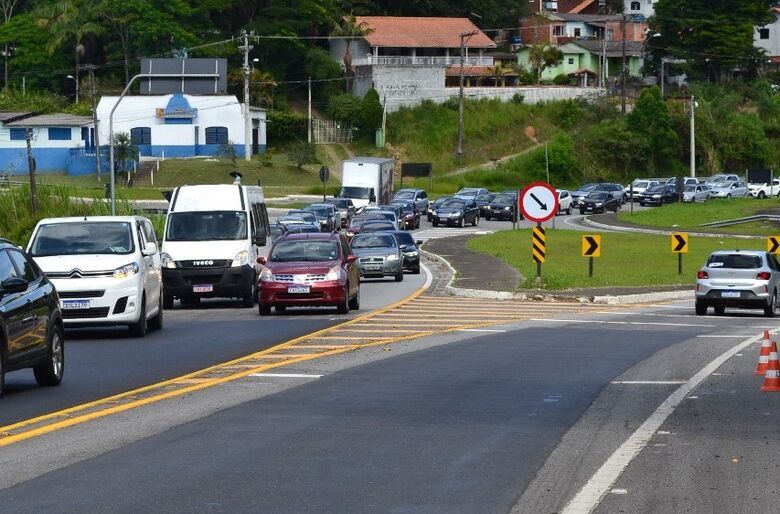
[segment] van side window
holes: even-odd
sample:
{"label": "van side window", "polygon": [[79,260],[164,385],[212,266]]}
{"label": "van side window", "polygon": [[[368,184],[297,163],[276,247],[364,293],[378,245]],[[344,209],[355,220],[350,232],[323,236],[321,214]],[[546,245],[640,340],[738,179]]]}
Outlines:
{"label": "van side window", "polygon": [[255,228],[254,233],[257,234],[262,228],[268,234],[269,228],[269,224],[267,212],[265,205],[266,204],[258,203],[251,204],[252,216],[255,221]]}

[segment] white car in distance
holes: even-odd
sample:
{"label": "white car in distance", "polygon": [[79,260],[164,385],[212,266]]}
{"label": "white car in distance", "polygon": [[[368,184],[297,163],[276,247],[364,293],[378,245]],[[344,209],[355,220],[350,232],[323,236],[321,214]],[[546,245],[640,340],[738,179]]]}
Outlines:
{"label": "white car in distance", "polygon": [[701,185],[689,185],[684,188],[683,192],[682,201],[689,203],[705,202],[709,197],[709,193],[705,186]]}
{"label": "white car in distance", "polygon": [[748,191],[747,184],[742,181],[724,181],[715,184],[710,191],[710,198],[731,198],[744,197],[748,196]]}
{"label": "white car in distance", "polygon": [[149,328],[161,329],[163,325],[163,300],[161,258],[152,224],[147,218],[138,216],[91,216],[85,217],[51,218],[41,220],[37,225],[28,244],[27,251],[52,282],[57,290],[65,327],[108,325],[127,325],[133,336],[143,337]]}
{"label": "white car in distance", "polygon": [[572,212],[572,200],[571,193],[567,190],[557,190],[559,202],[559,214],[564,212],[569,216]]}

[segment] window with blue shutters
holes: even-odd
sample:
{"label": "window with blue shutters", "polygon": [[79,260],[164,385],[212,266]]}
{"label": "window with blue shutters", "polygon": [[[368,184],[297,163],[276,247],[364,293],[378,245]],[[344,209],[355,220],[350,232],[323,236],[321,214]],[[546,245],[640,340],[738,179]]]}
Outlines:
{"label": "window with blue shutters", "polygon": [[48,128],[48,139],[51,141],[64,141],[71,140],[72,134],[71,128],[54,127]]}
{"label": "window with blue shutters", "polygon": [[131,129],[130,133],[132,142],[135,145],[151,145],[151,129],[148,127],[137,127]]}
{"label": "window with blue shutters", "polygon": [[23,128],[10,128],[10,140],[13,141],[24,141],[26,140],[25,133],[25,129]]}
{"label": "window with blue shutters", "polygon": [[228,143],[228,129],[225,127],[207,127],[205,131],[206,140],[206,144],[224,144]]}

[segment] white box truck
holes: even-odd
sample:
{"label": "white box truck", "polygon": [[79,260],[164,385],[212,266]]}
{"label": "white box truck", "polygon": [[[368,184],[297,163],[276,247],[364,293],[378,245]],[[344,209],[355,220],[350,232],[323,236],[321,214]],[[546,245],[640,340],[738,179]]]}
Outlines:
{"label": "white box truck", "polygon": [[388,204],[391,200],[393,194],[394,158],[357,157],[343,161],[342,173],[342,187],[339,197],[350,198],[357,209],[361,209],[370,204]]}

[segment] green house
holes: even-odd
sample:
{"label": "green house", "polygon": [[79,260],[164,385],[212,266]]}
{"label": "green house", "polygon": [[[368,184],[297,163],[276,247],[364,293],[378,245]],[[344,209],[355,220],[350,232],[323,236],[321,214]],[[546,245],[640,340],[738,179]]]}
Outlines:
{"label": "green house", "polygon": [[[548,67],[542,72],[541,80],[551,80],[561,74],[579,78],[581,86],[590,86],[597,85],[603,58],[606,54],[606,63],[605,70],[608,83],[615,80],[619,77],[622,65],[623,41],[607,41],[605,47],[603,42],[599,40],[573,40],[557,47],[562,51],[563,57],[556,65]],[[626,55],[629,77],[641,78],[641,70],[643,63],[641,42],[626,41]],[[530,47],[523,47],[518,53],[518,63],[527,69],[531,69],[530,58]]]}

